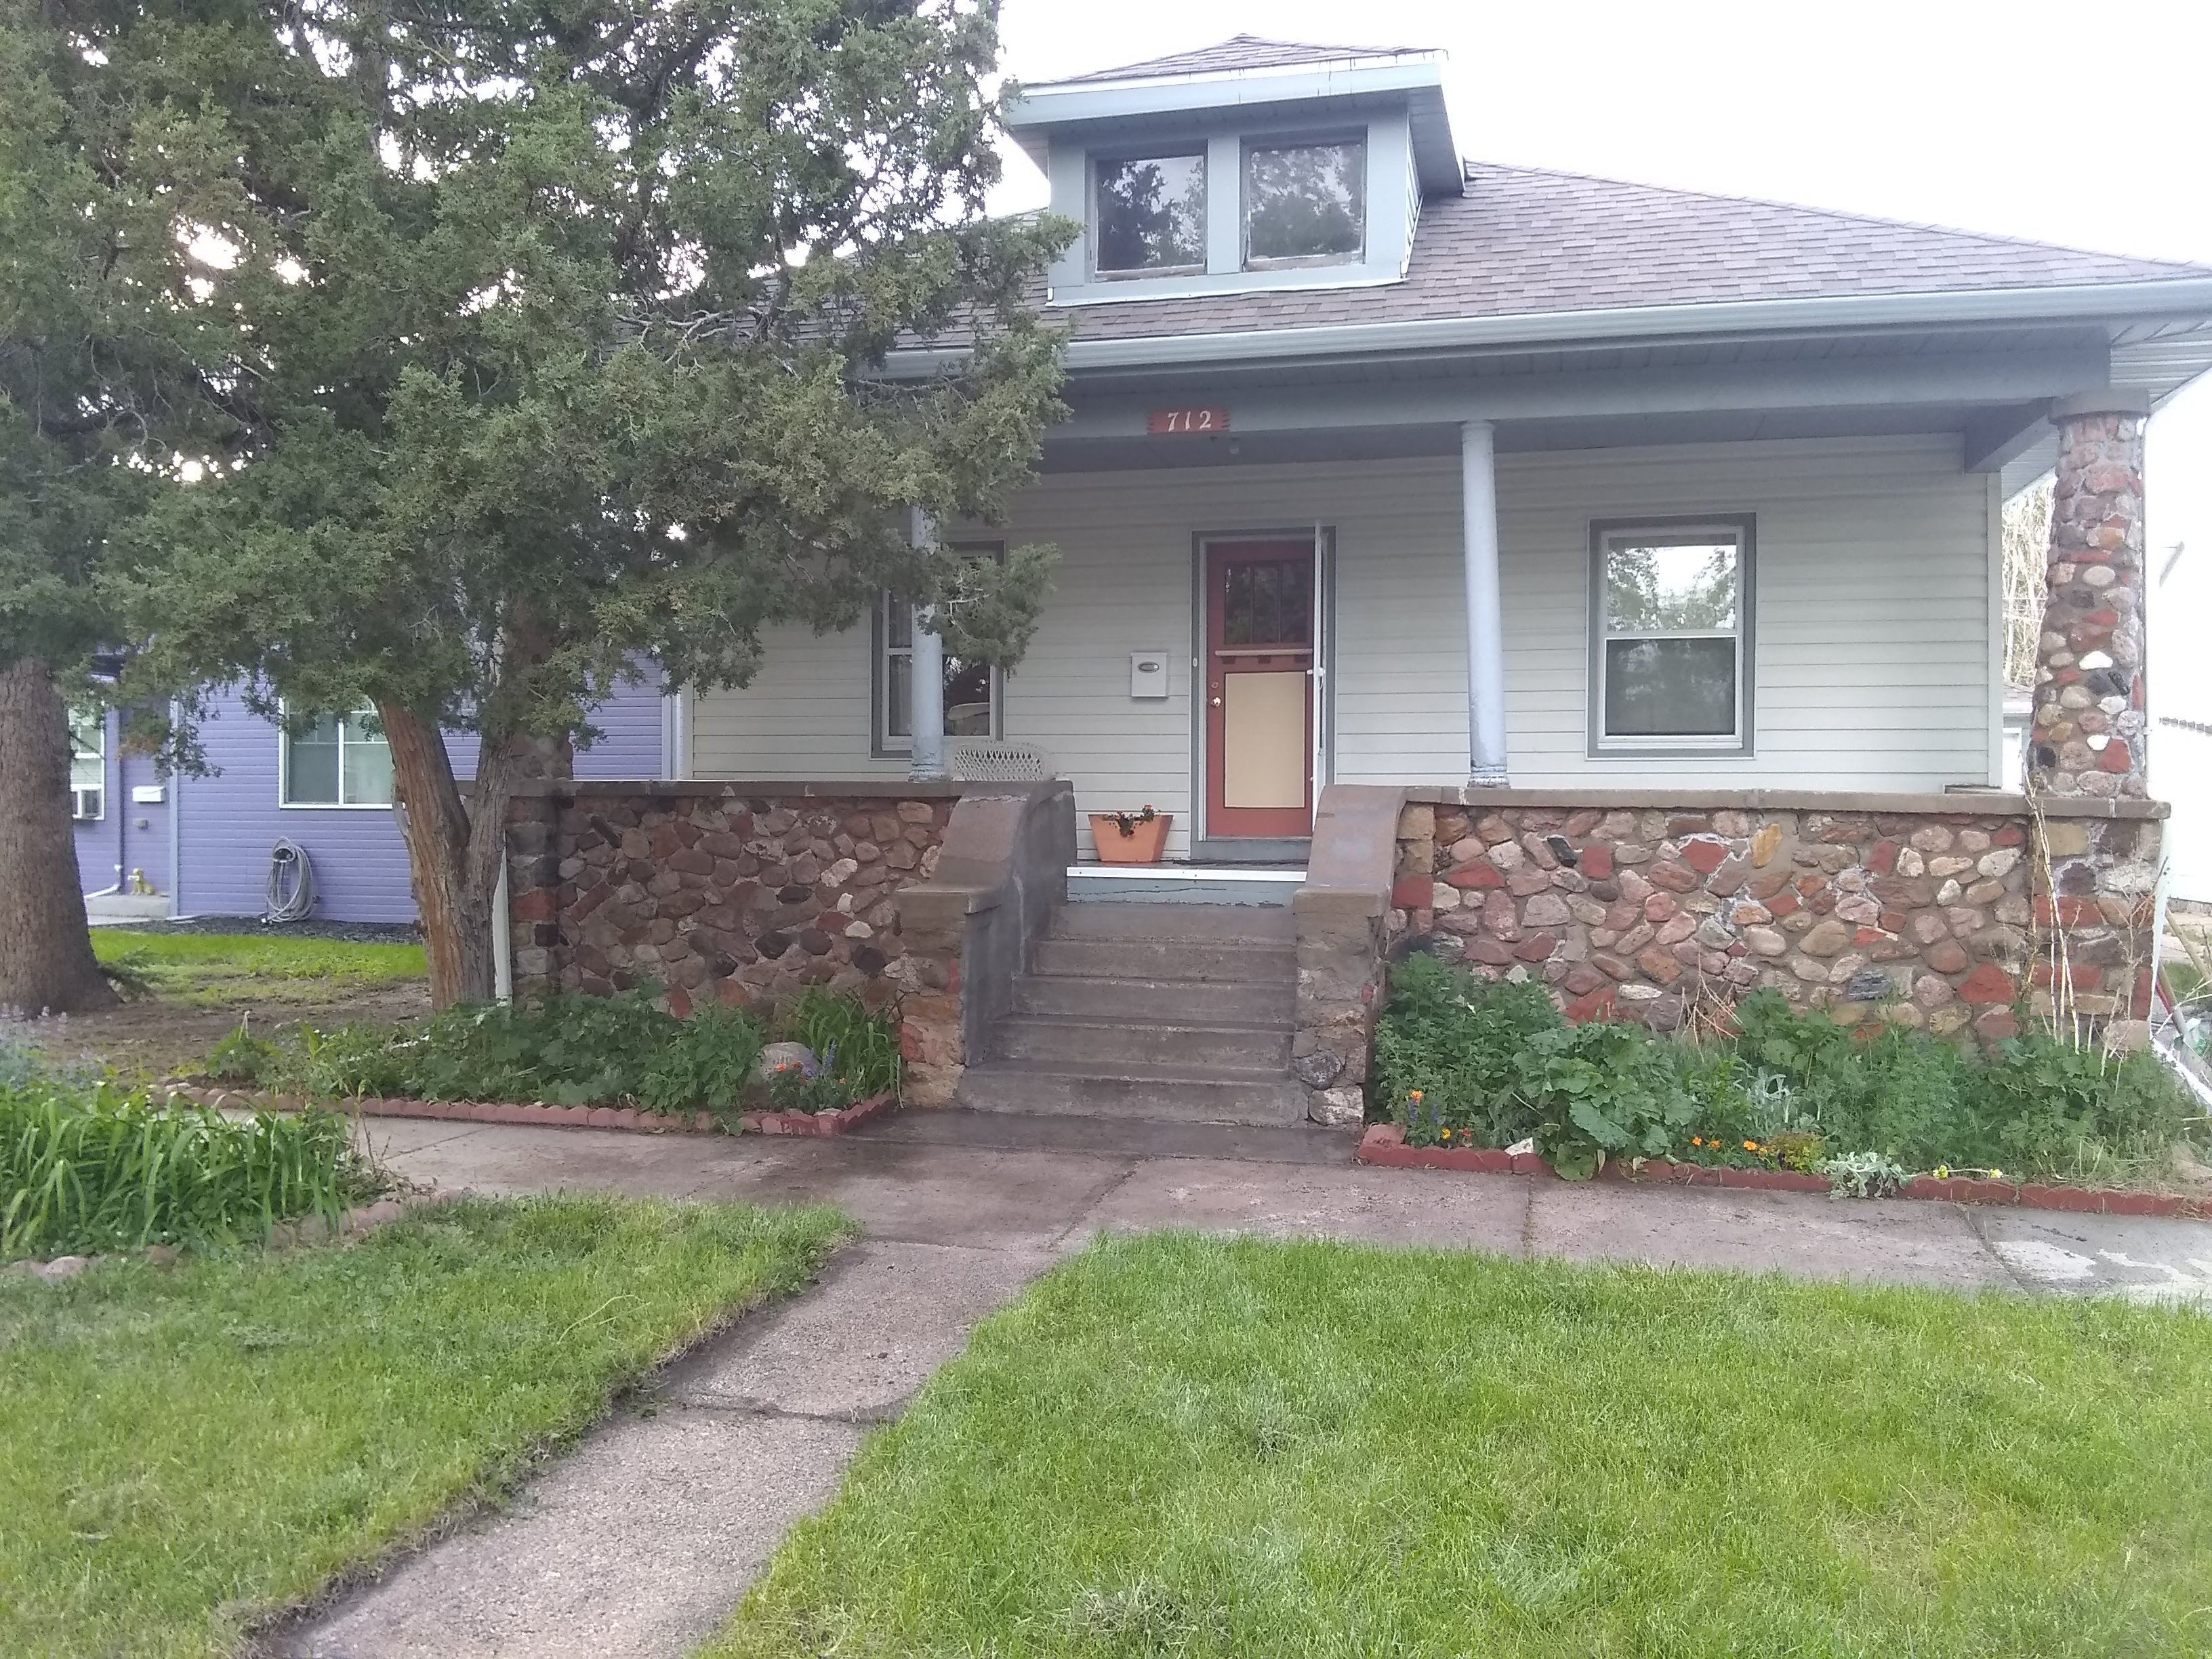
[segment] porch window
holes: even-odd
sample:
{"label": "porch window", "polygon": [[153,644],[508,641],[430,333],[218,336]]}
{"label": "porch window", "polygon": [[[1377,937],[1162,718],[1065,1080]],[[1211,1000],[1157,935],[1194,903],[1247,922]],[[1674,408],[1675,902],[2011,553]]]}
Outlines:
{"label": "porch window", "polygon": [[1668,520],[1593,526],[1593,748],[1604,752],[1748,752],[1753,524],[1747,517],[1694,521]]}
{"label": "porch window", "polygon": [[1151,275],[1203,269],[1206,262],[1206,164],[1203,152],[1097,161],[1094,173],[1094,260],[1098,275]]}
{"label": "porch window", "polygon": [[[879,757],[912,752],[912,666],[914,614],[912,607],[894,602],[888,592],[878,599],[875,629],[878,641],[874,753]],[[991,738],[1002,735],[1002,676],[985,663],[956,656],[948,651],[944,657],[945,736]],[[1004,560],[1005,546],[1000,543],[951,544],[952,550],[966,557]]]}
{"label": "porch window", "polygon": [[393,770],[388,742],[372,708],[343,715],[320,714],[295,727],[287,724],[280,738],[280,802],[283,806],[389,807],[394,800]]}
{"label": "porch window", "polygon": [[72,819],[76,822],[93,822],[103,818],[105,800],[106,721],[104,712],[97,709],[73,710],[69,719],[69,738],[70,749],[70,782]]}
{"label": "porch window", "polygon": [[1341,263],[1362,258],[1364,235],[1365,146],[1358,140],[1254,145],[1245,150],[1243,191],[1244,262],[1248,268],[1285,264]]}

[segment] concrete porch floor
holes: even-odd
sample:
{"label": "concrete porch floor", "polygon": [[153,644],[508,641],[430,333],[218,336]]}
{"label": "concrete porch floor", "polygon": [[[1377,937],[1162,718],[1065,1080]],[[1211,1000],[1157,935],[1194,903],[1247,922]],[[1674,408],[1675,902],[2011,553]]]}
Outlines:
{"label": "concrete porch floor", "polygon": [[455,1531],[313,1617],[265,1634],[258,1651],[331,1659],[549,1659],[681,1655],[718,1626],[793,1522],[828,1502],[868,1425],[889,1419],[965,1341],[972,1325],[1097,1233],[1170,1226],[1762,1271],[1984,1291],[2115,1295],[2212,1305],[2212,1224],[1897,1201],[1842,1202],[1796,1194],[1597,1184],[1363,1168],[1351,1163],[1352,1137],[1331,1132],[936,1112],[902,1114],[841,1140],[727,1139],[384,1120],[372,1136],[393,1167],[416,1182],[495,1194],[589,1187],[667,1197],[838,1204],[866,1231],[809,1292],[702,1345],[527,1486],[507,1510]]}

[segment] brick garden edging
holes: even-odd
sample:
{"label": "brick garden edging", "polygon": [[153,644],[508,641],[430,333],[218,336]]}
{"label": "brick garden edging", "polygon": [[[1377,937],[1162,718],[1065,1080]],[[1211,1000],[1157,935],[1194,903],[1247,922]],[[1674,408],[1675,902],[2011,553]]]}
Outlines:
{"label": "brick garden edging", "polygon": [[[1915,1176],[1909,1178],[1893,1196],[1966,1203],[2006,1204],[2046,1210],[2212,1220],[2212,1199],[1962,1177]],[[1513,1154],[1498,1149],[1407,1146],[1401,1125],[1389,1123],[1369,1126],[1355,1154],[1357,1162],[1378,1167],[1434,1169],[1468,1173],[1556,1176],[1550,1164],[1537,1154]],[[1796,1171],[1718,1167],[1654,1159],[1636,1169],[1610,1162],[1600,1172],[1598,1179],[1638,1183],[1712,1186],[1743,1189],[1827,1194],[1833,1189],[1826,1177]]]}
{"label": "brick garden edging", "polygon": [[[366,1096],[333,1103],[247,1090],[218,1090],[173,1083],[170,1093],[217,1109],[270,1110],[295,1113],[319,1104],[346,1115],[574,1128],[611,1129],[653,1133],[714,1133],[722,1127],[714,1113],[703,1112],[678,1115],[617,1108],[492,1103],[444,1102]],[[836,1136],[884,1114],[896,1104],[896,1097],[886,1092],[836,1111],[817,1114],[755,1111],[741,1114],[737,1120],[742,1129],[766,1135]]]}

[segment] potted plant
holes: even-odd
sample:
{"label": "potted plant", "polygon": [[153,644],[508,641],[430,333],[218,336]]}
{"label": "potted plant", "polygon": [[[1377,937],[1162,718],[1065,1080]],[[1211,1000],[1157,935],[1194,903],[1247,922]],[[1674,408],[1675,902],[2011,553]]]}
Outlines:
{"label": "potted plant", "polygon": [[1160,861],[1171,820],[1171,814],[1162,813],[1148,804],[1137,812],[1120,811],[1089,815],[1099,861],[1109,864],[1150,864]]}

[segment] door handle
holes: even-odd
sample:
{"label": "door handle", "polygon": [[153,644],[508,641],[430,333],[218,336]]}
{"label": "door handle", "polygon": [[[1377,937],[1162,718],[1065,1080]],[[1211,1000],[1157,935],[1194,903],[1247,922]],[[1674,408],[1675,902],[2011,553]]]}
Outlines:
{"label": "door handle", "polygon": [[1216,708],[1223,707],[1222,684],[1218,679],[1211,683],[1210,688],[1210,706]]}

